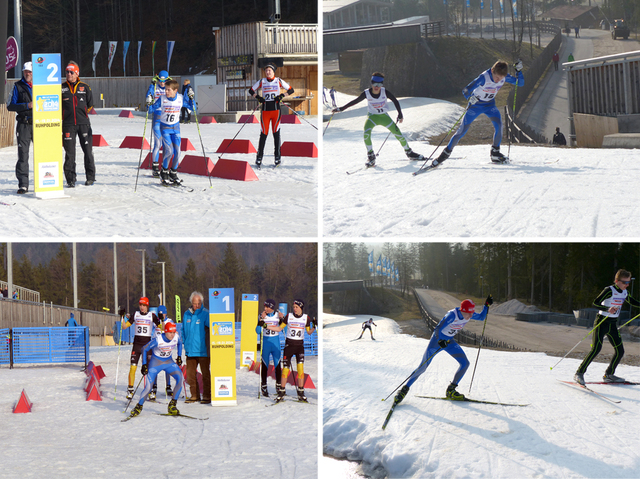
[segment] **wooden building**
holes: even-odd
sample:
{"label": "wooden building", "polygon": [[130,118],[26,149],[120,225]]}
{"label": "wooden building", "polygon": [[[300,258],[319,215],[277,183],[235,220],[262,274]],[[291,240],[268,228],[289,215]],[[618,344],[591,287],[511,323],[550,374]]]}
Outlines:
{"label": "wooden building", "polygon": [[252,111],[258,102],[247,94],[248,89],[263,76],[262,67],[269,62],[273,62],[278,66],[276,75],[289,83],[295,90],[293,97],[288,97],[284,100],[295,110],[307,114],[318,115],[318,61],[317,24],[272,24],[264,22],[253,22],[214,29],[217,59],[217,84],[226,84],[226,103],[227,111]]}
{"label": "wooden building", "polygon": [[391,14],[393,6],[391,0],[325,0],[322,2],[323,18],[323,25],[324,31],[342,28],[347,28],[386,23],[391,22]]}

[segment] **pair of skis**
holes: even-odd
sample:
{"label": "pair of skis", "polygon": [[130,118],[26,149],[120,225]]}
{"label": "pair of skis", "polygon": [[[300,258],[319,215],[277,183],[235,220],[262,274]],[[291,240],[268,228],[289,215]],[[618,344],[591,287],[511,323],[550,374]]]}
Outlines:
{"label": "pair of skis", "polygon": [[[466,398],[462,400],[454,400],[446,397],[426,396],[419,396],[419,395],[415,397],[429,399],[446,400],[456,402],[467,402],[485,404],[505,406],[522,407],[528,406],[528,404],[518,404],[497,402],[481,400]],[[394,401],[394,403],[391,407],[388,413],[382,426],[383,431],[385,429],[391,417],[396,406],[399,404]]]}
{"label": "pair of skis", "polygon": [[[585,385],[580,384],[572,381],[568,381],[558,380],[559,382],[575,389],[579,389],[591,394],[601,399],[609,402],[615,404],[621,403],[621,400],[615,400],[611,398],[593,390]],[[640,383],[630,382],[624,381],[626,382],[613,383],[615,382],[591,382],[585,384],[598,384],[621,385],[639,385]]]}
{"label": "pair of skis", "polygon": [[[177,417],[181,417],[189,419],[198,420],[204,421],[209,419],[208,417],[204,418],[200,418],[187,415],[181,413],[177,414],[159,413],[154,413],[155,415],[166,416]],[[140,415],[134,416],[131,416],[131,415],[126,418],[120,421],[122,422],[126,422],[136,417],[140,417],[138,416]]]}

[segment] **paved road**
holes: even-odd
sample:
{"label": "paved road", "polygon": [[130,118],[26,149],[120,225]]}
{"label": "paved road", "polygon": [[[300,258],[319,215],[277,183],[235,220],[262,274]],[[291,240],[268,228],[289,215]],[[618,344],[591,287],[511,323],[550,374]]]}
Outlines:
{"label": "paved road", "polygon": [[[568,135],[570,126],[568,111],[567,73],[560,66],[557,72],[551,67],[528,103],[521,111],[518,117],[536,130],[542,133],[551,141],[557,126],[563,132],[569,141]],[[575,38],[573,31],[570,36],[564,35],[562,44],[559,51],[561,64],[567,61],[568,55],[572,52],[575,60],[579,60],[633,51],[640,50],[640,42],[631,39],[627,40],[612,40],[609,30],[596,30],[582,29],[579,38]]]}

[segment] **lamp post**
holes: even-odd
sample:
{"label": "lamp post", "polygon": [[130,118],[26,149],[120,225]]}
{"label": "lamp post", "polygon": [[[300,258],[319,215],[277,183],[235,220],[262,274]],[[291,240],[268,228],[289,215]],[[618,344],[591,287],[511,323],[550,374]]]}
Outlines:
{"label": "lamp post", "polygon": [[155,264],[161,264],[162,266],[162,299],[161,304],[164,304],[166,307],[165,301],[166,303],[165,288],[165,262],[159,262],[161,261],[154,263]]}
{"label": "lamp post", "polygon": [[145,269],[145,254],[146,250],[144,249],[136,249],[136,251],[138,251],[142,252],[142,296],[146,298],[146,290]]}

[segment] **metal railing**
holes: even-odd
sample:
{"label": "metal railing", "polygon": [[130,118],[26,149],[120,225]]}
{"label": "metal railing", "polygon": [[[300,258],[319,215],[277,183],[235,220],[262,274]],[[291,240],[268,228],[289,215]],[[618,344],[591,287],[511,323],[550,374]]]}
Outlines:
{"label": "metal railing", "polygon": [[14,364],[53,363],[82,362],[86,365],[89,360],[89,333],[87,327],[30,327],[28,328],[6,328],[0,329],[0,364],[8,364],[12,368]]}
{"label": "metal railing", "polygon": [[273,54],[318,53],[317,36],[317,25],[294,24],[265,24],[263,45],[265,50],[264,53]]}
{"label": "metal railing", "polygon": [[[40,292],[28,289],[14,284],[13,287],[13,291],[14,292],[8,292],[10,298],[12,295],[12,293],[17,291],[17,299],[27,301],[40,303]],[[0,281],[0,290],[8,289],[8,283],[5,281]]]}

